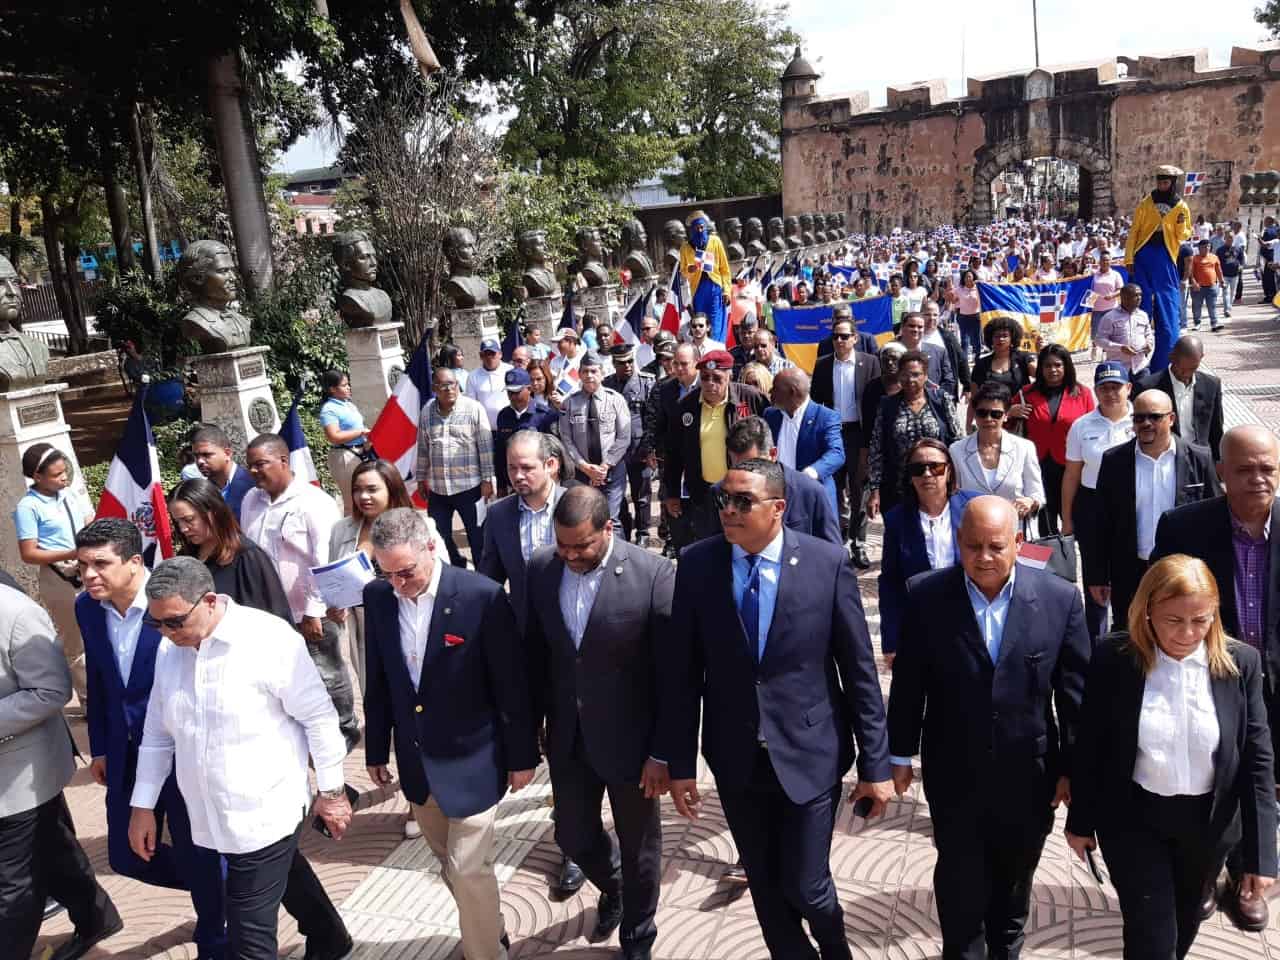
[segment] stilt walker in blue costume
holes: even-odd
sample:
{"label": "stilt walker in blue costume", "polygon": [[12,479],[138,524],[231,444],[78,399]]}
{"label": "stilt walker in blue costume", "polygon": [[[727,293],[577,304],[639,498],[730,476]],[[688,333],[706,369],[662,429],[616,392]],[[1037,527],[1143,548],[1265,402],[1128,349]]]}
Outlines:
{"label": "stilt walker in blue costume", "polygon": [[1125,264],[1131,281],[1139,284],[1143,292],[1141,307],[1151,318],[1155,336],[1154,351],[1150,359],[1150,370],[1162,370],[1167,366],[1171,349],[1179,336],[1181,316],[1181,286],[1177,265],[1178,249],[1192,234],[1190,211],[1176,189],[1183,171],[1175,166],[1163,165],[1155,170],[1156,188],[1138,203],[1126,243]]}
{"label": "stilt walker in blue costume", "polygon": [[727,310],[732,282],[728,258],[723,245],[718,237],[710,233],[710,220],[705,212],[696,209],[687,219],[688,239],[683,243],[680,253],[680,271],[689,284],[692,299],[691,314],[705,313],[709,322],[709,337],[724,344],[727,331]]}

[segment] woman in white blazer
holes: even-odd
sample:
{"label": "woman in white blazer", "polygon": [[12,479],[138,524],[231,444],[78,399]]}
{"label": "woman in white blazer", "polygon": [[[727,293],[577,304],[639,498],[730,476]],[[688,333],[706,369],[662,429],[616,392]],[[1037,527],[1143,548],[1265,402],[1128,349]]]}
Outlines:
{"label": "woman in white blazer", "polygon": [[1002,383],[990,381],[978,387],[971,403],[978,428],[976,432],[951,444],[950,454],[956,468],[960,489],[984,495],[996,495],[1010,501],[1022,520],[1031,517],[1046,500],[1037,452],[1033,442],[1003,429],[1011,399],[1009,388]]}

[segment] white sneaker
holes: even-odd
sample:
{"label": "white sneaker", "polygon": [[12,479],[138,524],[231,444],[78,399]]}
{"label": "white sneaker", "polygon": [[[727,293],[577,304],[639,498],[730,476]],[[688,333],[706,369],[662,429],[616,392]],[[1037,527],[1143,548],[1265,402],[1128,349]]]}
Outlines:
{"label": "white sneaker", "polygon": [[418,823],[411,814],[404,824],[403,833],[404,838],[409,839],[415,839],[421,837],[421,829]]}

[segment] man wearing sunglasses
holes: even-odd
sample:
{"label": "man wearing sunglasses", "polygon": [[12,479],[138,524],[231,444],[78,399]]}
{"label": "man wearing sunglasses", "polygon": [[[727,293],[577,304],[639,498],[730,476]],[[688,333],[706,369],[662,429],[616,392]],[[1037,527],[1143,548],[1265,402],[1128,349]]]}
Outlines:
{"label": "man wearing sunglasses", "polygon": [[[350,955],[352,941],[339,915],[297,845],[308,808],[340,839],[353,814],[343,789],[343,764],[347,751],[338,716],[301,635],[278,616],[240,605],[216,592],[211,572],[195,557],[175,557],[157,566],[146,583],[147,613],[144,621],[170,641],[158,649],[131,799],[129,842],[133,853],[148,864],[159,854],[159,831],[155,810],[172,769],[187,806],[193,843],[226,858],[225,902],[229,956],[241,960],[275,960],[278,954],[277,917],[287,882],[290,898],[289,910],[307,936],[306,956],[320,960],[342,960]],[[309,780],[309,757],[319,790],[313,801]]]}
{"label": "man wearing sunglasses", "polygon": [[677,570],[672,622],[658,656],[661,698],[656,755],[668,761],[673,802],[684,817],[697,818],[701,802],[696,778],[700,717],[704,720],[701,742],[730,829],[745,868],[756,914],[772,958],[850,958],[842,912],[830,871],[829,852],[844,776],[857,758],[859,782],[853,795],[859,815],[880,816],[892,794],[883,700],[853,568],[842,547],[784,528],[785,482],[781,464],[759,459],[742,461],[728,471],[714,494],[724,532],[688,547]]}

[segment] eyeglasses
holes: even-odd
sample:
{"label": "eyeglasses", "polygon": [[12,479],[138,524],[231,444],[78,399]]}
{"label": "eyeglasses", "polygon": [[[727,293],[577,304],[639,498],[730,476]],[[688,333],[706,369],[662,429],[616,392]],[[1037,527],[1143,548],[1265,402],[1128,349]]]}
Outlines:
{"label": "eyeglasses", "polygon": [[757,500],[746,494],[737,493],[733,494],[727,492],[722,489],[714,489],[713,494],[713,499],[718,511],[732,510],[739,513],[749,513],[755,505],[781,499],[770,497]]}
{"label": "eyeglasses", "polygon": [[172,631],[181,629],[191,615],[204,599],[202,595],[183,616],[158,619],[154,618],[148,613],[144,613],[142,619],[143,624],[153,629],[166,629]]}
{"label": "eyeglasses", "polygon": [[1004,417],[1005,411],[1001,409],[993,408],[976,408],[975,413],[976,417],[984,419],[1000,419]]}
{"label": "eyeglasses", "polygon": [[412,578],[417,571],[418,565],[416,561],[411,567],[398,571],[383,571],[383,577],[388,580],[405,582]]}
{"label": "eyeglasses", "polygon": [[914,462],[907,465],[907,472],[910,477],[915,478],[923,477],[926,473],[934,477],[941,477],[945,475],[948,469],[948,464],[944,462]]}
{"label": "eyeglasses", "polygon": [[835,340],[844,341],[852,340],[854,337],[854,333],[837,333],[833,335]]}
{"label": "eyeglasses", "polygon": [[1165,417],[1172,415],[1168,413],[1132,413],[1132,420],[1134,424],[1153,423],[1157,423]]}

